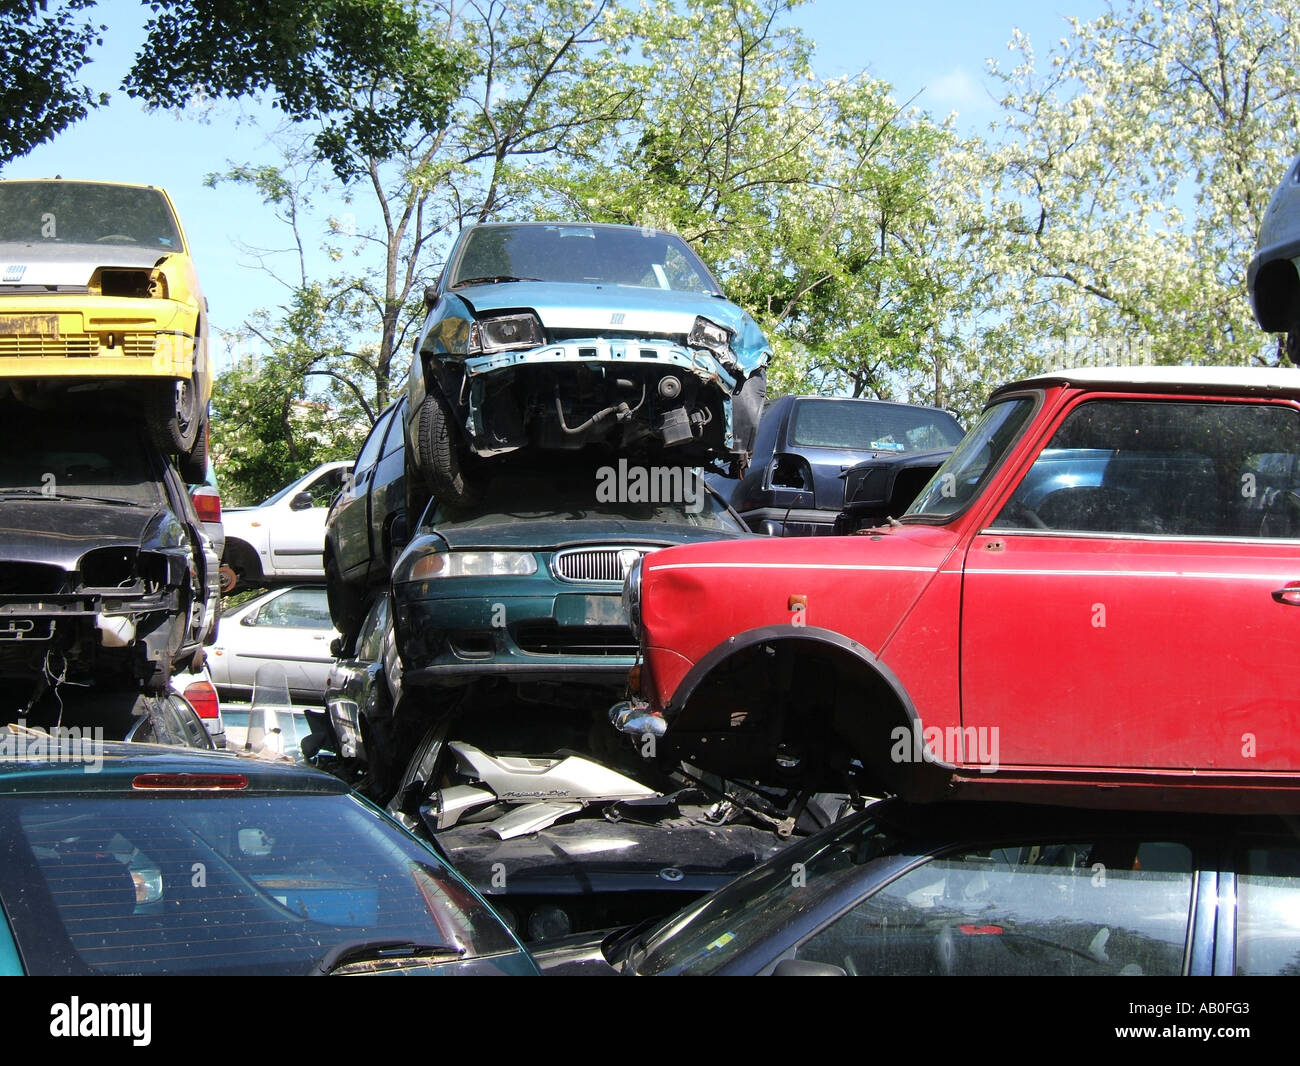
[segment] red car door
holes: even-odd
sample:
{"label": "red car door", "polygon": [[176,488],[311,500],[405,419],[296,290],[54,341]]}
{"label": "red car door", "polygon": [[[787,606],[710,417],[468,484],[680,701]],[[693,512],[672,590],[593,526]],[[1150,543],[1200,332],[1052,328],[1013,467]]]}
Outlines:
{"label": "red car door", "polygon": [[1300,582],[1300,415],[1293,403],[1156,398],[1084,397],[1065,409],[1050,438],[1012,490],[1000,493],[967,550],[963,578],[962,657],[963,728],[997,729],[992,746],[1002,770],[1022,766],[1171,770],[1271,771],[1300,769],[1300,692],[1295,673],[1300,632],[1300,595],[1281,591]]}

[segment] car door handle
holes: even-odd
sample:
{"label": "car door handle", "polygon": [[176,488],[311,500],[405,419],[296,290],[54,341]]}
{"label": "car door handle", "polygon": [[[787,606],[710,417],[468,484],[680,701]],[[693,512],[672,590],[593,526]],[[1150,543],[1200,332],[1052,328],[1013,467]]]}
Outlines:
{"label": "car door handle", "polygon": [[1300,582],[1292,582],[1280,589],[1275,590],[1271,593],[1272,597],[1277,603],[1291,605],[1300,606]]}

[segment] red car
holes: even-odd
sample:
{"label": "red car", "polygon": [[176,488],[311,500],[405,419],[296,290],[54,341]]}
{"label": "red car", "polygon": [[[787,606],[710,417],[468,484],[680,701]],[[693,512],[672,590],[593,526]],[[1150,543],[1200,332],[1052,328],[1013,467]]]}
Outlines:
{"label": "red car", "polygon": [[993,393],[985,413],[899,521],[849,537],[703,543],[662,550],[628,576],[624,599],[645,659],[631,677],[634,699],[616,715],[627,733],[666,728],[655,752],[731,778],[801,790],[893,792],[915,800],[958,796],[1194,809],[1300,808],[1300,370],[1142,367],[1064,371],[1006,385]]}

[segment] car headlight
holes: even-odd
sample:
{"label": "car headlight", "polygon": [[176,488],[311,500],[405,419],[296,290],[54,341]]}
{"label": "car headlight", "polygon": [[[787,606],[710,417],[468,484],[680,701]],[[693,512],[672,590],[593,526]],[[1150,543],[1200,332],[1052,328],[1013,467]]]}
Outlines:
{"label": "car headlight", "polygon": [[735,358],[730,346],[731,334],[727,329],[702,316],[698,316],[688,337],[688,346],[698,348],[703,348],[712,352],[725,362],[734,363]]}
{"label": "car headlight", "polygon": [[540,320],[532,313],[523,313],[482,318],[471,325],[468,351],[486,353],[505,350],[534,348],[544,343]]}
{"label": "car headlight", "polygon": [[624,579],[621,597],[622,608],[634,637],[639,642],[641,638],[641,622],[640,611],[642,558],[638,558],[629,569]]}
{"label": "car headlight", "polygon": [[465,551],[459,552],[431,553],[417,560],[411,567],[406,580],[415,581],[437,578],[489,576],[524,576],[536,573],[538,568],[535,556],[524,552]]}

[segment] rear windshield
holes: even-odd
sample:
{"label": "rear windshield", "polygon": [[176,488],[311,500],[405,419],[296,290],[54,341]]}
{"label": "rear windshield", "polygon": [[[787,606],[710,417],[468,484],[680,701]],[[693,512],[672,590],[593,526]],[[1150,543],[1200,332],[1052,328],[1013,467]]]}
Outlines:
{"label": "rear windshield", "polygon": [[135,245],[163,251],[184,251],[180,233],[166,200],[158,190],[83,182],[16,182],[0,183],[0,243],[98,243],[107,246]]}
{"label": "rear windshield", "polygon": [[0,801],[0,893],[27,972],[43,974],[304,974],[334,947],[348,941],[382,939],[438,947],[429,959],[452,962],[475,956],[518,951],[517,946],[483,903],[428,852],[348,795],[296,794],[268,796],[164,796],[11,797]]}
{"label": "rear windshield", "polygon": [[794,409],[791,435],[795,444],[807,447],[831,448],[857,451],[914,452],[940,450],[956,446],[962,435],[961,428],[952,416],[940,411],[856,400],[814,399],[797,401]]}

